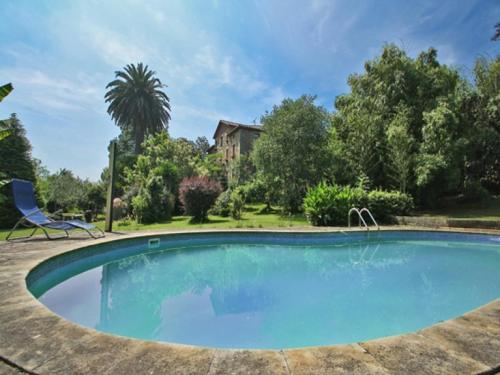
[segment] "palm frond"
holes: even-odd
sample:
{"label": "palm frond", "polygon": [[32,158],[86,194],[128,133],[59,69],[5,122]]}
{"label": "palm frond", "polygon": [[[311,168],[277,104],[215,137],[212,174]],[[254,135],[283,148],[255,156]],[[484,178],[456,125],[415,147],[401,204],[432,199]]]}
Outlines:
{"label": "palm frond", "polygon": [[163,85],[159,78],[155,77],[156,73],[147,66],[142,63],[136,64],[129,64],[124,67],[122,71],[115,71],[115,79],[106,85],[105,101],[108,105],[108,112],[115,123],[123,129],[133,130],[136,134],[140,133],[143,136],[136,138],[138,141],[148,135],[153,134],[166,129],[171,118],[170,113],[171,110],[169,97],[161,90],[167,85]]}
{"label": "palm frond", "polygon": [[12,134],[12,129],[3,129],[5,130],[0,130],[0,141]]}
{"label": "palm frond", "polygon": [[10,125],[9,121],[7,120],[0,120],[0,140],[1,140],[7,137],[12,134],[13,130]]}
{"label": "palm frond", "polygon": [[0,87],[0,102],[11,92],[13,91],[13,87],[11,83],[8,83],[8,84],[1,86]]}

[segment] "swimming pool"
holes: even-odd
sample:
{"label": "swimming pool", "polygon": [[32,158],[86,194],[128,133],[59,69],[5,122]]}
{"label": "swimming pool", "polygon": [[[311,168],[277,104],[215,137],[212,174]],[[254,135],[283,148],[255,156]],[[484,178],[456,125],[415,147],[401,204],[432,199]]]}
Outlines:
{"label": "swimming pool", "polygon": [[27,280],[30,291],[53,312],[82,325],[115,334],[149,340],[225,348],[258,348],[275,349],[356,342],[413,331],[462,314],[500,296],[500,240],[499,236],[440,232],[383,231],[375,233],[218,233],[166,235],[150,243],[151,238],[116,241],[82,249],[47,260],[32,271]]}

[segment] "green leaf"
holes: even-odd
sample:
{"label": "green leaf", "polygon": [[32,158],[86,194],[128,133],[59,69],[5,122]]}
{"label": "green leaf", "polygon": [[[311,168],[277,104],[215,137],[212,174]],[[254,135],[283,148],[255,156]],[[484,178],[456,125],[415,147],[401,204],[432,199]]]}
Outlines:
{"label": "green leaf", "polygon": [[0,130],[0,141],[12,134],[12,129],[2,129],[4,130]]}
{"label": "green leaf", "polygon": [[0,103],[11,91],[12,93],[13,87],[11,83],[10,83],[7,84],[2,86],[0,86]]}
{"label": "green leaf", "polygon": [[0,120],[0,140],[1,140],[9,136],[13,131],[13,129],[11,128],[9,123],[8,120]]}

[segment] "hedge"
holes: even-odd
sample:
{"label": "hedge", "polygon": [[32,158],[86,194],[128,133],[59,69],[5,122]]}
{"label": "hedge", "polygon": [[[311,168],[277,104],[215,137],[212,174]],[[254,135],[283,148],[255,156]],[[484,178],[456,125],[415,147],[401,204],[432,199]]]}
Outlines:
{"label": "hedge", "polygon": [[399,215],[408,215],[413,208],[413,202],[410,196],[401,192],[393,191],[374,190],[367,193],[363,189],[356,187],[333,185],[329,185],[325,183],[320,184],[308,190],[303,206],[307,218],[310,223],[315,226],[343,226],[347,225],[347,216],[350,209],[354,207],[360,208],[367,207],[379,223],[389,223],[394,221],[394,216]]}

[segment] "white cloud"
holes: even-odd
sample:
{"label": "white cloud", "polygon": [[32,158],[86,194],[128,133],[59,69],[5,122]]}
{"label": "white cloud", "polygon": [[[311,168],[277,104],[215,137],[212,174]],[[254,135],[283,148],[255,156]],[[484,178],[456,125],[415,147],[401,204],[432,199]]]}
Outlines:
{"label": "white cloud", "polygon": [[324,41],[324,36],[325,30],[335,11],[335,2],[330,1],[326,0],[313,0],[310,4],[310,18],[315,21],[311,23],[312,29],[311,36],[316,45],[321,45]]}
{"label": "white cloud", "polygon": [[263,102],[270,108],[275,105],[279,105],[285,98],[291,97],[292,96],[285,92],[283,88],[278,86],[279,87],[274,87],[268,91],[266,96],[263,98]]}
{"label": "white cloud", "polygon": [[266,88],[266,84],[251,75],[243,66],[243,64],[238,64],[232,56],[222,53],[217,52],[215,47],[211,45],[205,45],[195,54],[193,64],[185,66],[185,70],[189,71],[188,75],[193,76],[197,76],[200,81],[204,77],[209,79],[209,84],[213,87],[227,86],[229,88],[248,94],[253,95]]}
{"label": "white cloud", "polygon": [[71,80],[38,70],[34,70],[26,68],[18,68],[10,69],[0,69],[0,76],[8,77],[15,87],[15,91],[11,99],[20,103],[37,111],[52,113],[51,110],[62,111],[80,111],[95,110],[94,103],[98,100],[102,100],[101,91],[98,87],[89,84],[87,80],[82,77],[76,76]]}
{"label": "white cloud", "polygon": [[[81,147],[96,153],[94,178],[105,163],[107,141],[119,131],[111,124],[103,98],[106,84],[113,79],[113,72],[127,64],[142,61],[150,66],[161,80],[169,86],[166,90],[172,101],[172,120],[170,127],[172,135],[193,138],[203,135],[210,137],[219,119],[250,123],[285,97],[285,90],[273,76],[266,75],[258,55],[241,47],[230,36],[210,28],[210,24],[198,20],[199,15],[192,14],[190,6],[183,2],[174,2],[166,7],[162,1],[143,4],[139,1],[128,0],[123,3],[71,3],[64,7],[56,7],[47,18],[39,17],[40,27],[47,31],[48,44],[43,40],[35,48],[21,44],[27,42],[21,38],[6,45],[1,54],[9,59],[9,64],[0,64],[0,76],[10,77],[16,89],[6,108],[30,109],[22,118],[33,116],[35,126],[31,128],[35,149],[52,169],[63,166],[55,154],[66,154],[65,165],[79,174],[89,175],[87,168],[88,159],[75,152],[72,137],[78,137]],[[71,128],[71,132],[60,132],[58,127]],[[220,12],[227,5],[220,3]],[[54,154],[54,147],[61,150]]]}
{"label": "white cloud", "polygon": [[83,31],[87,36],[89,44],[94,50],[105,62],[114,67],[123,66],[130,63],[134,63],[144,61],[148,59],[150,55],[144,45],[140,46],[136,44],[130,39],[111,30],[88,22],[83,28]]}

